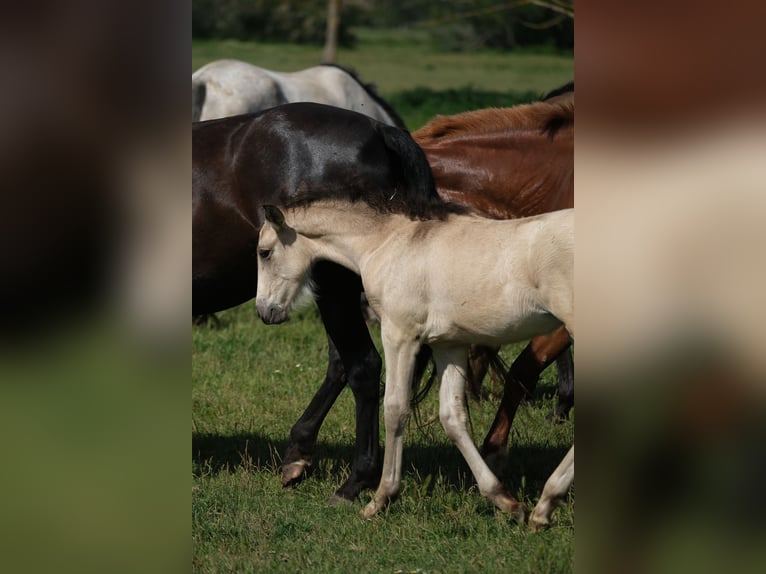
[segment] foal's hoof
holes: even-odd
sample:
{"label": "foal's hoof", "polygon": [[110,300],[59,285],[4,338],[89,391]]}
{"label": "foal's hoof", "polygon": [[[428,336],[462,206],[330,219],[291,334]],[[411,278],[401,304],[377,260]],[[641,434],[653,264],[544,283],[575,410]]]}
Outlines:
{"label": "foal's hoof", "polygon": [[293,486],[303,480],[310,470],[311,462],[300,460],[291,463],[283,464],[282,469],[282,476],[281,481],[283,487]]}
{"label": "foal's hoof", "polygon": [[363,516],[367,519],[371,519],[376,515],[383,509],[385,505],[378,503],[374,500],[365,506],[362,512]]}
{"label": "foal's hoof", "polygon": [[494,499],[494,502],[497,507],[511,515],[511,516],[518,524],[525,524],[528,511],[526,505],[516,500],[511,496],[507,494],[501,494]]}
{"label": "foal's hoof", "polygon": [[544,517],[538,517],[533,514],[529,520],[529,528],[534,532],[540,532],[546,530],[550,527],[550,523],[548,519]]}
{"label": "foal's hoof", "polygon": [[525,524],[528,512],[527,507],[522,503],[516,503],[514,507],[509,510],[511,517],[519,524]]}

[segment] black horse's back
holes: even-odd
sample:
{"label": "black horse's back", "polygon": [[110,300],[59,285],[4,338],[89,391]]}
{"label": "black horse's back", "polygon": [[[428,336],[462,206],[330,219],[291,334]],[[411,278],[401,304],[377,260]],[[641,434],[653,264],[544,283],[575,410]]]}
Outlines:
{"label": "black horse's back", "polygon": [[384,211],[404,213],[412,217],[438,216],[441,205],[426,157],[408,133],[352,111],[316,103],[292,103],[256,113],[193,124],[193,314],[211,313],[243,302],[255,296],[257,235],[262,223],[261,205],[268,203],[287,205],[334,198],[365,201]]}

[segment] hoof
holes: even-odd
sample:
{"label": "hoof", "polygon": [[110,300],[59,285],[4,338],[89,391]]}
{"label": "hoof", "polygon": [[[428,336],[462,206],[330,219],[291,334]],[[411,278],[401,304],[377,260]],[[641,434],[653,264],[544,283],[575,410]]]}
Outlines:
{"label": "hoof", "polygon": [[522,524],[526,523],[526,519],[528,512],[526,505],[516,500],[511,496],[507,494],[497,495],[494,501],[495,505],[502,510],[508,513],[517,523]]}
{"label": "hoof", "polygon": [[516,507],[510,513],[513,519],[519,524],[525,524],[528,512],[527,506],[522,503],[518,503]]}
{"label": "hoof", "polygon": [[546,530],[550,528],[550,523],[547,519],[543,518],[539,518],[533,515],[529,519],[529,528],[534,532],[540,532]]}
{"label": "hoof", "polygon": [[303,460],[300,460],[295,462],[289,463],[282,466],[282,486],[285,487],[293,486],[301,481],[307,476],[311,466],[311,463]]}
{"label": "hoof", "polygon": [[365,506],[362,512],[363,516],[367,519],[370,519],[377,515],[384,506],[380,504],[373,500]]}

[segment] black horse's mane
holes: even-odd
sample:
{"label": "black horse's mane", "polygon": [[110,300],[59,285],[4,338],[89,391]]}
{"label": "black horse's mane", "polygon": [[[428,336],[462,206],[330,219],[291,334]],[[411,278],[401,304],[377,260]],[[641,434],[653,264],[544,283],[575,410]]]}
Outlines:
{"label": "black horse's mane", "polygon": [[396,180],[386,187],[371,187],[351,178],[343,186],[336,185],[326,188],[313,188],[309,186],[302,186],[291,191],[286,199],[285,207],[304,206],[321,200],[336,200],[352,202],[363,202],[380,213],[399,213],[418,220],[444,219],[451,214],[464,213],[468,211],[465,207],[444,201],[438,194],[428,160],[422,149],[404,129],[369,120],[374,129],[383,140]]}
{"label": "black horse's mane", "polygon": [[418,195],[410,196],[400,190],[384,192],[371,192],[354,187],[350,188],[334,188],[328,191],[306,190],[294,195],[284,204],[284,208],[309,207],[315,203],[334,200],[353,204],[358,203],[363,203],[379,213],[388,214],[402,214],[414,220],[444,220],[451,214],[462,214],[470,212],[466,207],[453,203],[445,202],[437,197],[423,197]]}
{"label": "black horse's mane", "polygon": [[349,75],[380,105],[392,119],[398,128],[407,129],[406,125],[400,115],[377,93],[377,89],[374,83],[367,83],[363,82],[354,69],[334,63],[323,63],[320,65],[337,68]]}

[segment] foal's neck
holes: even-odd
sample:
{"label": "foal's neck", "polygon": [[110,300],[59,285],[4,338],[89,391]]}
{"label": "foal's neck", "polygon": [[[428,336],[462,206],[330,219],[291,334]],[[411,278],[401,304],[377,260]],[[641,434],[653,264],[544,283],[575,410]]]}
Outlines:
{"label": "foal's neck", "polygon": [[351,205],[343,203],[322,202],[313,204],[307,209],[297,208],[291,215],[292,224],[297,231],[312,243],[314,259],[323,259],[335,262],[359,274],[366,258],[386,241],[391,234],[407,225],[416,225],[416,222],[401,214],[380,213],[363,203]]}

